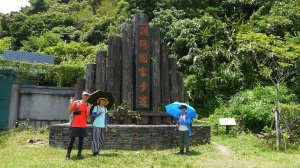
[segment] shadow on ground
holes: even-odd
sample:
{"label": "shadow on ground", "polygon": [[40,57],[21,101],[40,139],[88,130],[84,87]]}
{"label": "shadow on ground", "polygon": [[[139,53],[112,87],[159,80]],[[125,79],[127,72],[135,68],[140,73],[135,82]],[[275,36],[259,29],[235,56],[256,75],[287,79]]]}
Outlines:
{"label": "shadow on ground", "polygon": [[[201,155],[201,152],[192,150],[190,152],[189,150],[189,155],[187,156],[197,156]],[[182,155],[178,152],[176,153],[174,154],[176,155]],[[185,153],[185,151],[183,155],[187,155]]]}
{"label": "shadow on ground", "polygon": [[96,157],[91,154],[83,154],[83,158],[79,159],[81,158],[78,158],[76,154],[75,155],[71,155],[70,159],[73,160],[81,160],[90,158],[94,158],[107,157],[118,157],[118,153],[99,153],[101,154]]}

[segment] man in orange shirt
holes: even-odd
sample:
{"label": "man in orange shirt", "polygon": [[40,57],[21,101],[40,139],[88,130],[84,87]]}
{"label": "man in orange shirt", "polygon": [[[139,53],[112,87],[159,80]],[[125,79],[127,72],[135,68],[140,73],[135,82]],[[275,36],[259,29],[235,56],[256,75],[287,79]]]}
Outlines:
{"label": "man in orange shirt", "polygon": [[73,113],[73,119],[71,125],[71,139],[69,143],[68,149],[67,151],[66,160],[69,160],[70,158],[70,154],[73,147],[73,143],[74,143],[76,137],[80,138],[79,139],[78,149],[78,153],[77,155],[78,159],[82,159],[81,150],[82,152],[83,144],[83,140],[87,135],[87,117],[89,116],[90,112],[90,107],[87,102],[90,96],[90,94],[84,91],[82,94],[82,100],[74,101],[74,99],[72,97],[70,100],[70,105],[68,110],[70,114]]}

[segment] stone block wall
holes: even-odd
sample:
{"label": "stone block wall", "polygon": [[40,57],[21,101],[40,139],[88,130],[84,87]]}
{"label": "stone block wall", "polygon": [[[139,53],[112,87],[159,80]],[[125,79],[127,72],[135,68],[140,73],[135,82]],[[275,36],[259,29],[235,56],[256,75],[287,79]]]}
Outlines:
{"label": "stone block wall", "polygon": [[[103,148],[108,149],[118,149],[135,150],[147,148],[156,148],[160,149],[171,148],[179,145],[179,133],[178,128],[174,125],[109,125],[108,130],[105,134],[104,144]],[[67,148],[70,138],[70,130],[71,128],[69,124],[59,124],[55,125],[51,125],[50,128],[49,142],[50,146],[54,147],[58,147]],[[193,125],[193,135],[190,143],[193,145],[199,144],[210,143],[211,137],[211,133],[210,126]],[[91,149],[92,133],[92,129],[91,125],[88,125],[88,136],[84,140],[84,149]],[[73,148],[76,149],[78,144],[78,139],[77,137]]]}

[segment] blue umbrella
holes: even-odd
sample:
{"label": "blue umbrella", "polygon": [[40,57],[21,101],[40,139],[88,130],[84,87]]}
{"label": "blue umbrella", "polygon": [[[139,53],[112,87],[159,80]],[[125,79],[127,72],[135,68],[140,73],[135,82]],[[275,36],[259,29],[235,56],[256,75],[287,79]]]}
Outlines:
{"label": "blue umbrella", "polygon": [[185,103],[175,102],[170,104],[166,106],[165,105],[166,111],[167,113],[176,118],[179,118],[181,114],[181,110],[179,108],[181,105],[185,105],[187,107],[186,112],[191,118],[196,118],[197,116],[196,110],[191,106]]}

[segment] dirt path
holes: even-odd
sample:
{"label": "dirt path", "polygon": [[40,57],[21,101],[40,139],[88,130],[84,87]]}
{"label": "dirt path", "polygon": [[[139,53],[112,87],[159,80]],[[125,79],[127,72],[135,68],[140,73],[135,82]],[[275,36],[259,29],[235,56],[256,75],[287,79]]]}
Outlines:
{"label": "dirt path", "polygon": [[231,152],[231,150],[227,147],[223,145],[221,145],[215,142],[212,142],[212,144],[216,146],[219,152],[224,155],[229,155]]}

